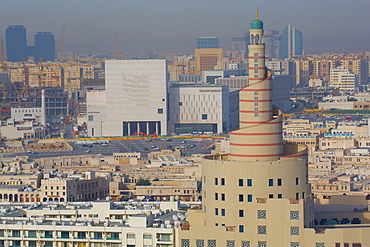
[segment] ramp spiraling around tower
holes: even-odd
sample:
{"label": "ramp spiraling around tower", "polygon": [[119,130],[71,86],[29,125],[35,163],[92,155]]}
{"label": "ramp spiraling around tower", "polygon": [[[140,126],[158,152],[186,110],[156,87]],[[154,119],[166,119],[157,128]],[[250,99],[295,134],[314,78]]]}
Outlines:
{"label": "ramp spiraling around tower", "polygon": [[240,95],[240,129],[232,132],[230,138],[230,155],[232,160],[246,161],[267,160],[276,160],[283,156],[282,125],[282,112],[272,106],[271,93],[271,76],[268,76],[266,79],[260,80],[241,90]]}

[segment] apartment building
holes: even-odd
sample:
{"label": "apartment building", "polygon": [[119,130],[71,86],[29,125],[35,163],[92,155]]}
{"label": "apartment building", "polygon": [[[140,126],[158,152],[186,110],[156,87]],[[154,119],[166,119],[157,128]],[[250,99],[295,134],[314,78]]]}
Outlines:
{"label": "apartment building", "polygon": [[153,203],[130,203],[120,204],[102,201],[102,202],[63,205],[59,204],[32,204],[25,208],[20,205],[2,205],[1,227],[0,234],[0,244],[4,246],[40,246],[57,247],[80,246],[143,246],[147,247],[158,246],[163,247],[174,246],[176,236],[175,229],[185,218],[183,214],[177,211],[177,203],[162,203],[156,208]]}

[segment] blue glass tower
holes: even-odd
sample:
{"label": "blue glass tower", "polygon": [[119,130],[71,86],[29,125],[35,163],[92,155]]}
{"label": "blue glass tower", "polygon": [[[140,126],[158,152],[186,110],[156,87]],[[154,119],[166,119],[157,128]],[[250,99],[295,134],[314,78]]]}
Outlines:
{"label": "blue glass tower", "polygon": [[37,32],[35,35],[35,56],[34,61],[37,63],[41,61],[54,61],[55,59],[55,42],[54,35],[50,32]]}
{"label": "blue glass tower", "polygon": [[27,61],[28,56],[27,55],[27,48],[26,33],[26,29],[24,26],[20,25],[10,25],[6,30],[6,45],[7,57],[7,61],[14,62],[18,62]]}
{"label": "blue glass tower", "polygon": [[283,57],[285,58],[289,58],[298,57],[303,55],[303,37],[302,32],[297,29],[289,24],[288,25],[283,31]]}
{"label": "blue glass tower", "polygon": [[217,48],[219,48],[218,45],[218,38],[214,37],[199,37],[197,40],[197,49]]}

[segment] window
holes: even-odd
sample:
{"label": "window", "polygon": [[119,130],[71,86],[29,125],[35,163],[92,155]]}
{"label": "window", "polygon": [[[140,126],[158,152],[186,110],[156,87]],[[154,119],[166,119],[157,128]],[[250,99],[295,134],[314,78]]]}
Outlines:
{"label": "window", "polygon": [[51,231],[45,231],[44,233],[44,237],[47,238],[53,238],[53,232]]}
{"label": "window", "polygon": [[273,179],[269,179],[269,186],[273,186]]}
{"label": "window", "polygon": [[239,210],[239,217],[244,217],[244,210]]}
{"label": "window", "polygon": [[258,101],[258,97],[254,97],[254,100],[257,101]]}
{"label": "window", "polygon": [[252,202],[252,195],[250,193],[248,196],[248,202]]}
{"label": "window", "polygon": [[272,198],[270,199],[274,198],[274,195],[273,194],[269,194],[269,198]]}
{"label": "window", "polygon": [[144,239],[152,239],[152,235],[148,233],[144,233],[143,238]]}
{"label": "window", "polygon": [[159,239],[157,240],[162,241],[167,241],[165,242],[171,241],[171,234],[160,234],[159,237]]}
{"label": "window", "polygon": [[90,115],[89,117],[88,115],[88,121],[94,121],[94,116]]}
{"label": "window", "polygon": [[265,235],[267,233],[266,226],[258,226],[258,234],[262,234]]}
{"label": "window", "polygon": [[64,239],[68,239],[69,237],[69,232],[67,231],[62,231],[61,234],[61,238]]}
{"label": "window", "polygon": [[111,239],[114,240],[119,240],[120,238],[119,237],[119,233],[111,233]]}
{"label": "window", "polygon": [[28,243],[28,247],[36,247],[36,241],[29,241]]}
{"label": "window", "polygon": [[254,113],[254,117],[258,117],[260,115],[258,113]]}
{"label": "window", "polygon": [[215,178],[215,185],[218,185],[218,178]]}
{"label": "window", "polygon": [[28,237],[31,238],[36,238],[37,237],[36,232],[37,231],[28,231]]}
{"label": "window", "polygon": [[239,225],[239,231],[240,233],[244,233],[244,225]]}
{"label": "window", "polygon": [[221,178],[221,185],[224,186],[225,184],[225,178]]}
{"label": "window", "polygon": [[202,114],[202,120],[207,120],[207,114]]}
{"label": "window", "polygon": [[18,230],[13,230],[12,233],[12,237],[20,237],[20,231]]}
{"label": "window", "polygon": [[266,219],[266,210],[257,210],[257,218],[260,219]]}
{"label": "window", "polygon": [[254,62],[258,62],[258,59],[254,59]]}
{"label": "window", "polygon": [[102,232],[94,232],[94,239],[102,239]]}
{"label": "window", "polygon": [[215,193],[215,200],[218,200],[218,193]]}
{"label": "window", "polygon": [[182,102],[178,102],[178,105],[181,106],[182,106]]}
{"label": "window", "polygon": [[222,193],[221,196],[221,200],[224,201],[225,201],[225,194]]}
{"label": "window", "polygon": [[244,202],[244,198],[243,194],[239,194],[239,202]]}
{"label": "window", "polygon": [[[254,68],[258,68],[258,64],[254,64]],[[256,71],[255,70],[255,72],[256,72]]]}
{"label": "window", "polygon": [[258,79],[258,75],[254,75],[254,79]]}
{"label": "window", "polygon": [[258,91],[254,91],[254,95],[258,95]]}
{"label": "window", "polygon": [[218,208],[215,208],[215,215],[219,215]]}
{"label": "window", "polygon": [[86,239],[86,232],[78,232],[78,234],[77,238],[80,239]]}
{"label": "window", "polygon": [[278,194],[278,199],[282,199],[282,194]]}
{"label": "window", "polygon": [[296,177],[296,185],[299,185],[299,177]]}
{"label": "window", "polygon": [[299,193],[296,193],[296,200],[299,200]]}
{"label": "window", "polygon": [[252,186],[252,179],[247,179],[247,186],[250,187]]}
{"label": "window", "polygon": [[127,233],[127,239],[135,239],[135,234],[133,233]]}
{"label": "window", "polygon": [[278,182],[278,186],[282,186],[282,179],[280,177],[277,182]]}
{"label": "window", "polygon": [[53,242],[51,241],[47,241],[44,243],[44,247],[53,247]]}
{"label": "window", "polygon": [[258,106],[258,102],[254,102],[254,106]]}
{"label": "window", "polygon": [[254,70],[254,73],[258,73],[258,70]]}
{"label": "window", "polygon": [[254,108],[254,111],[257,112],[258,112],[258,108]]}
{"label": "window", "polygon": [[243,186],[243,182],[244,180],[243,179],[239,179],[239,186]]}
{"label": "window", "polygon": [[299,235],[299,227],[293,226],[291,226],[290,229],[290,235]]}
{"label": "window", "polygon": [[221,216],[226,216],[226,209],[221,209]]}
{"label": "window", "polygon": [[258,53],[254,53],[254,57],[258,57]]}
{"label": "window", "polygon": [[158,108],[158,114],[163,114],[163,109],[162,108]]}

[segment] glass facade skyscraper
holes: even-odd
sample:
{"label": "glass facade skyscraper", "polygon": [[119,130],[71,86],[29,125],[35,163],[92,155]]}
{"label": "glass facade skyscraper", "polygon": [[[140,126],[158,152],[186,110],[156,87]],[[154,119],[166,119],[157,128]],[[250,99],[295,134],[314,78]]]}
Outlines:
{"label": "glass facade skyscraper", "polygon": [[283,31],[283,57],[285,58],[289,58],[298,57],[303,55],[303,39],[302,32],[300,31],[290,24],[288,24],[288,25]]}
{"label": "glass facade skyscraper", "polygon": [[41,61],[54,61],[55,59],[55,42],[54,35],[50,32],[37,32],[35,35],[35,56],[34,61],[37,63]]}
{"label": "glass facade skyscraper", "polygon": [[218,38],[214,37],[199,37],[197,40],[197,49],[202,49],[215,48],[219,48],[218,45]]}
{"label": "glass facade skyscraper", "polygon": [[10,25],[6,30],[6,43],[7,61],[14,62],[18,62],[27,61],[28,56],[27,55],[27,48],[26,33],[26,29],[24,26],[20,25]]}

